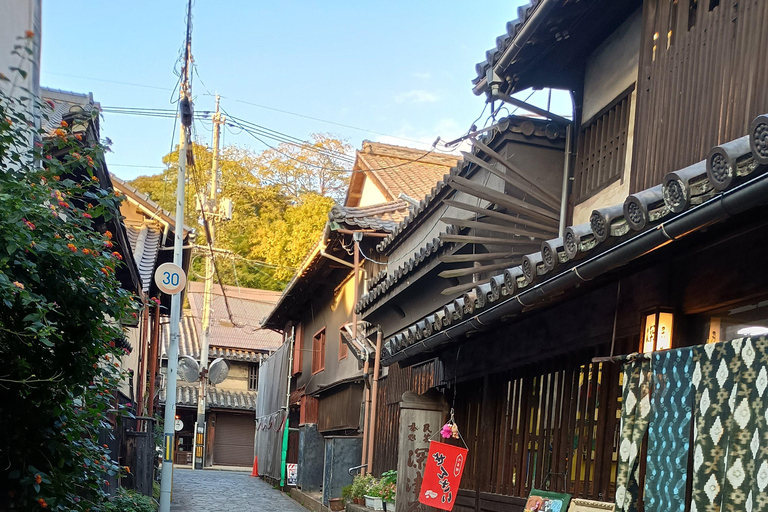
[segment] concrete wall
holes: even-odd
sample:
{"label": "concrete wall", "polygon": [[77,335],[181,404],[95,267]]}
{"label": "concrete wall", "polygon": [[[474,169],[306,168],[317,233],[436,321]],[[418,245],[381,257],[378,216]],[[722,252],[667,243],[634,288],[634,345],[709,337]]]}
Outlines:
{"label": "concrete wall", "polygon": [[328,505],[329,499],[341,497],[341,488],[352,483],[353,477],[348,473],[349,468],[359,465],[362,457],[362,437],[327,437],[325,441],[325,457],[323,481],[323,504]]}
{"label": "concrete wall", "polygon": [[318,492],[322,489],[324,469],[325,441],[321,434],[318,432],[316,424],[307,424],[299,427],[299,436],[298,483],[300,488],[305,492]]}
{"label": "concrete wall", "polygon": [[[29,88],[39,95],[40,79],[39,65],[40,61],[41,24],[42,0],[0,0],[0,63],[0,72],[16,83],[15,95],[29,95],[20,89]],[[19,56],[11,54],[15,45],[24,44],[24,41],[19,41],[16,37],[24,37],[27,30],[34,33],[31,43],[35,53],[30,58],[31,62],[27,61],[22,62]],[[19,67],[28,72],[27,78],[23,79],[15,72],[9,71],[9,67]],[[2,87],[7,90],[3,83]]]}

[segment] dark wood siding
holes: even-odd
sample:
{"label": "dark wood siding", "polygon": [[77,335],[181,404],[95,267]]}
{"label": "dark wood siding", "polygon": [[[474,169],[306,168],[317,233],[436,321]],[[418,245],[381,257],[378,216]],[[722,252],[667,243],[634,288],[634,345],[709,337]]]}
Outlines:
{"label": "dark wood siding", "polygon": [[238,414],[219,412],[217,416],[214,455],[214,464],[220,465],[243,466],[249,467],[253,465],[254,449],[255,423],[253,414]]}
{"label": "dark wood siding", "polygon": [[437,358],[424,363],[410,367],[402,367],[398,364],[390,366],[388,376],[379,380],[376,417],[373,466],[372,470],[375,476],[379,476],[385,471],[397,468],[397,456],[399,441],[398,433],[400,417],[399,404],[405,391],[411,391],[421,394],[442,383],[443,373],[442,363]]}
{"label": "dark wood siding", "polygon": [[293,359],[293,375],[299,374],[302,372],[303,364],[303,358],[304,338],[303,340],[304,333],[303,324],[298,324],[295,328],[294,334]]}
{"label": "dark wood siding", "polygon": [[310,424],[316,424],[318,421],[318,400],[314,397],[306,395],[302,395],[300,399],[300,412],[299,425]]}
{"label": "dark wood siding", "polygon": [[644,6],[637,102],[637,111],[631,191],[638,191],[660,183],[666,173],[704,159],[711,147],[747,134],[749,125],[756,115],[768,112],[768,60],[764,54],[768,44],[768,3],[764,0],[722,0],[712,10],[708,0],[645,0]]}
{"label": "dark wood siding", "polygon": [[581,202],[616,181],[622,178],[626,162],[627,142],[631,104],[630,99],[634,84],[582,126],[579,136],[573,193],[575,202]]}
{"label": "dark wood siding", "polygon": [[[495,495],[526,497],[533,488],[569,493],[576,497],[605,501],[611,501],[614,494],[616,441],[618,433],[620,408],[619,365],[605,364],[576,365],[567,361],[560,361],[492,375],[457,385],[456,419],[469,447],[467,466],[460,487],[471,493],[464,496],[474,496],[480,492],[481,510],[485,509],[484,501],[500,501]],[[514,500],[508,502],[512,510],[522,510],[522,505]]]}
{"label": "dark wood siding", "polygon": [[357,430],[359,427],[363,393],[363,385],[359,383],[341,384],[319,396],[318,413],[318,431],[323,432],[342,430]]}

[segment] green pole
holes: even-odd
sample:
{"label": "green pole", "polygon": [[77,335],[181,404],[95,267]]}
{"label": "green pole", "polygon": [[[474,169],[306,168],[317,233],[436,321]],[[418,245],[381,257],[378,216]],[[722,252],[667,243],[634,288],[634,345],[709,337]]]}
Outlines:
{"label": "green pole", "polygon": [[280,484],[281,488],[285,486],[286,466],[287,453],[288,447],[289,429],[287,413],[286,411],[286,419],[284,423],[283,442],[282,446],[281,465],[281,477]]}

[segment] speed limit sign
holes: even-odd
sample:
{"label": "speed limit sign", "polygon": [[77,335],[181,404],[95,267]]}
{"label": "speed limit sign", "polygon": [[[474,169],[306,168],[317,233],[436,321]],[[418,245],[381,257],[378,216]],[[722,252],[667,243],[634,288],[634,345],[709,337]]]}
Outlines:
{"label": "speed limit sign", "polygon": [[164,263],[158,267],[154,275],[155,283],[161,292],[171,295],[175,294],[183,290],[186,284],[186,276],[182,268],[172,263]]}

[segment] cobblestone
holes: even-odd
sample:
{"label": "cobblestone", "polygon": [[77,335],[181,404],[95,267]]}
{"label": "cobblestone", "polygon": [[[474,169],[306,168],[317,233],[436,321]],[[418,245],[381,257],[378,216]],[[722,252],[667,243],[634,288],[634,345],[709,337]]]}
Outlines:
{"label": "cobblestone", "polygon": [[287,496],[260,479],[252,477],[247,472],[217,471],[213,470],[197,471],[174,468],[173,495],[171,512],[307,512],[307,510]]}

